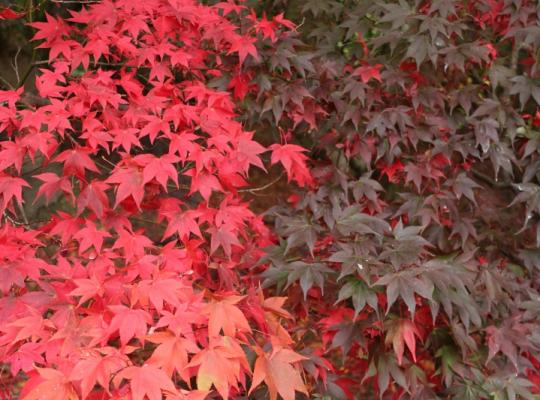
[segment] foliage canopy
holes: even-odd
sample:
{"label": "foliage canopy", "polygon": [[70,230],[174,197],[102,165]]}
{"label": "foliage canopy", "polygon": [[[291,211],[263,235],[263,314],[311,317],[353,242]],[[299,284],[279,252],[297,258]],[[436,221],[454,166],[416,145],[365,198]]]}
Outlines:
{"label": "foliage canopy", "polygon": [[[192,0],[104,0],[86,4],[34,5],[0,9],[0,24],[29,22],[35,44],[31,63],[38,69],[33,90],[25,73],[15,85],[4,79],[0,98],[0,360],[6,368],[1,389],[5,398],[37,399],[304,399],[536,399],[540,390],[540,9],[536,1],[504,0],[363,1],[289,0],[202,2]],[[259,200],[278,186],[284,200],[273,204]]]}

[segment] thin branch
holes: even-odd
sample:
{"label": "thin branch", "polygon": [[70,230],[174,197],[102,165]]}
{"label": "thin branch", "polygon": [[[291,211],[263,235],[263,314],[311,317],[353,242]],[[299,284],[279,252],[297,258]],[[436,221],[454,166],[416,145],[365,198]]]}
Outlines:
{"label": "thin branch", "polygon": [[15,73],[17,81],[18,82],[20,81],[20,77],[18,63],[18,58],[22,48],[19,46],[14,58],[13,61],[10,61],[11,66]]}
{"label": "thin branch", "polygon": [[[30,63],[30,64],[28,67],[21,80],[18,81],[18,87],[22,87],[23,86],[30,75],[32,71],[34,66],[33,63]],[[33,58],[36,56],[32,56]],[[34,49],[33,54],[35,51]]]}
{"label": "thin branch", "polygon": [[500,182],[496,181],[489,176],[473,168],[471,170],[473,176],[482,181],[493,187],[498,188],[510,188],[512,187],[511,183],[507,182]]}
{"label": "thin branch", "polygon": [[74,146],[78,147],[79,146],[80,146],[78,142],[76,140],[71,134],[71,133],[66,131],[65,134],[70,140]]}
{"label": "thin branch", "polygon": [[304,24],[306,20],[305,16],[304,18],[303,16],[301,23],[294,28],[295,32],[298,32],[299,28],[301,28]]}
{"label": "thin branch", "polygon": [[7,212],[4,212],[3,216],[6,221],[8,221],[13,225],[20,226],[24,226],[25,224],[24,222],[20,222],[16,220],[10,216],[9,216]]}
{"label": "thin branch", "polygon": [[260,187],[251,188],[245,189],[241,189],[237,191],[239,192],[249,192],[251,193],[265,190],[266,189],[278,182],[283,176],[283,171],[277,178],[266,184]]}
{"label": "thin branch", "polygon": [[[37,53],[36,45],[32,49],[31,60],[22,78],[18,80],[17,87],[22,87],[30,75],[34,67],[34,63],[36,59]],[[28,0],[27,11],[27,19],[30,24],[34,22],[34,7],[33,0]]]}
{"label": "thin branch", "polygon": [[167,189],[171,189],[177,191],[181,189],[187,190],[191,189],[191,186],[183,184],[179,184],[178,187],[176,185],[168,183],[167,185]]}
{"label": "thin branch", "polygon": [[103,156],[101,156],[101,159],[111,166],[112,166],[113,169],[117,167],[116,164],[112,163],[111,161],[107,159]]}
{"label": "thin branch", "polygon": [[14,89],[13,85],[9,83],[6,79],[1,76],[0,77],[0,82],[1,82],[5,85],[7,89],[11,90],[15,90]]}
{"label": "thin branch", "polygon": [[22,202],[16,201],[15,202],[20,213],[22,217],[25,224],[25,225],[29,225],[29,222],[27,216],[23,207],[21,203]]}
{"label": "thin branch", "polygon": [[[100,61],[96,61],[98,62],[92,62],[89,64],[93,65],[109,67],[121,67],[125,66],[130,67],[137,67],[134,65],[129,65],[125,63],[127,62],[119,62],[115,63]],[[33,62],[33,66],[37,66],[48,65],[51,63],[51,60],[37,60]]]}
{"label": "thin branch", "polygon": [[112,171],[112,169],[107,165],[100,162],[96,160],[94,160],[95,164],[101,169],[108,172]]}

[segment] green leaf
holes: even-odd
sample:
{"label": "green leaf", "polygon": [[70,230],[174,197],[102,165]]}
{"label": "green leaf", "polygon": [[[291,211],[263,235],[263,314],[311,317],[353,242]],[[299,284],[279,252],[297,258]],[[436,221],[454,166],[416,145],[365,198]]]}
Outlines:
{"label": "green leaf", "polygon": [[364,281],[355,279],[348,282],[341,288],[338,295],[338,299],[335,304],[350,298],[352,301],[355,312],[354,317],[355,319],[364,308],[367,303],[373,310],[378,311],[378,305],[376,293],[370,288],[368,286]]}

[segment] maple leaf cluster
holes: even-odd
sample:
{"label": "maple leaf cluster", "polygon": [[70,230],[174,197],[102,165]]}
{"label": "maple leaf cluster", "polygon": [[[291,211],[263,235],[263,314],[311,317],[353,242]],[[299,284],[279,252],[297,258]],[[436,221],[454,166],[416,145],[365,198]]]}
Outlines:
{"label": "maple leaf cluster", "polygon": [[[267,213],[279,241],[268,249],[259,270],[264,286],[288,296],[291,309],[305,323],[294,328],[313,369],[305,370],[315,382],[313,392],[334,399],[533,399],[539,397],[540,303],[540,176],[539,172],[540,39],[538,1],[373,1],[277,0],[264,3],[268,15],[281,13],[285,4],[289,18],[300,25],[295,35],[281,40],[274,49],[261,49],[261,57],[269,59],[270,69],[254,72],[251,84],[264,84],[265,91],[248,92],[242,104],[250,120],[305,147],[297,154],[309,157],[313,181]],[[296,158],[287,157],[283,166],[294,166]],[[323,374],[314,366],[332,364]]]}
{"label": "maple leaf cluster", "polygon": [[[104,1],[62,13],[45,12],[43,21],[30,23],[38,49],[47,49],[48,59],[36,76],[34,97],[27,97],[22,88],[0,91],[0,215],[0,358],[9,371],[21,399],[202,399],[212,397],[232,398],[246,394],[293,400],[296,392],[308,393],[300,371],[304,357],[294,351],[294,343],[285,326],[294,320],[284,308],[285,297],[265,296],[250,271],[271,239],[268,229],[240,196],[239,189],[248,184],[250,168],[265,170],[262,154],[273,149],[272,163],[282,163],[290,179],[304,186],[312,181],[301,147],[289,144],[269,149],[258,143],[239,120],[234,99],[252,89],[244,86],[250,65],[260,61],[257,46],[272,44],[294,27],[282,17],[257,19],[245,6],[223,3],[207,6],[192,0]],[[51,206],[44,221],[28,221],[25,213],[42,204]],[[229,90],[210,85],[213,79],[233,76]],[[5,9],[1,18],[13,18]]]}
{"label": "maple leaf cluster", "polygon": [[[540,18],[537,1],[465,0],[289,0],[206,2],[191,0],[101,0],[87,4],[36,5],[30,10],[0,8],[0,23],[30,22],[37,68],[34,85],[0,89],[0,363],[0,395],[25,399],[333,399],[411,399],[499,400],[536,399],[540,393]],[[259,187],[249,178],[256,175],[266,180]]]}

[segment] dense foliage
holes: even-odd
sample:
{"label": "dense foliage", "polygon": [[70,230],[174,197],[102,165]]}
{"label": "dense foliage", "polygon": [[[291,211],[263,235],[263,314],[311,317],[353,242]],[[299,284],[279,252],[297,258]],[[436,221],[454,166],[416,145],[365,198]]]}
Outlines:
{"label": "dense foliage", "polygon": [[7,399],[285,399],[305,398],[464,399],[536,399],[540,390],[540,11],[537,2],[498,0],[373,1],[276,0],[215,3],[190,0],[105,0],[83,4],[67,2],[0,9],[0,24],[30,22],[35,44],[32,61],[38,70],[33,90],[30,70],[0,92],[0,329],[1,393]]}
{"label": "dense foliage", "polygon": [[[297,13],[303,45],[291,39],[280,42],[275,53],[298,54],[290,58],[274,56],[289,81],[269,80],[267,100],[254,110],[293,134],[312,150],[316,187],[292,198],[289,206],[273,210],[279,242],[266,256],[270,268],[263,272],[264,285],[286,290],[296,313],[308,322],[301,328],[302,346],[318,349],[336,368],[328,374],[327,388],[321,380],[319,390],[336,399],[352,393],[363,393],[363,397],[413,398],[498,399],[533,398],[540,388],[538,376],[540,260],[539,198],[540,55],[540,7],[535,1],[419,1],[415,2],[315,1],[288,3],[290,14]],[[274,10],[282,10],[282,3],[275,1]]]}

